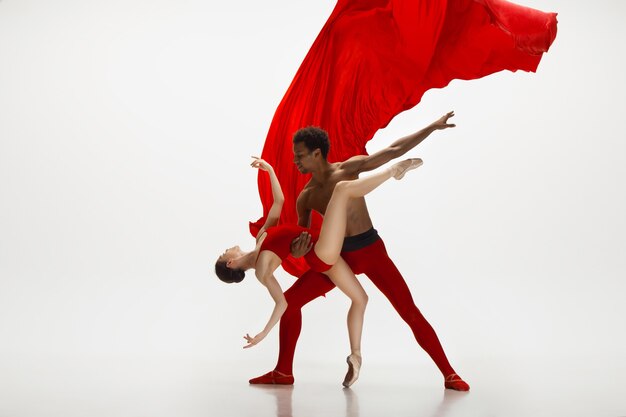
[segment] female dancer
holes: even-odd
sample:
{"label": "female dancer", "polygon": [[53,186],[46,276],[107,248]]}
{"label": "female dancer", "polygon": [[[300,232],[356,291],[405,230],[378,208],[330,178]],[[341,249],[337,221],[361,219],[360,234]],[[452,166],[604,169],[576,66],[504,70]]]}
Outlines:
{"label": "female dancer", "polygon": [[[344,292],[351,300],[351,306],[348,313],[348,328],[351,352],[347,359],[349,368],[342,385],[349,387],[357,380],[361,364],[361,355],[360,346],[364,314],[367,301],[367,295],[357,279],[340,255],[345,233],[347,217],[347,206],[349,199],[362,197],[390,178],[401,179],[408,170],[419,167],[422,163],[422,159],[407,159],[370,176],[351,181],[341,181],[336,185],[326,211],[319,236],[313,236],[314,246],[304,257],[312,269],[326,274],[340,290]],[[266,326],[260,333],[253,337],[248,334],[244,336],[248,344],[243,348],[248,348],[261,342],[278,321],[288,306],[282,290],[273,273],[289,254],[291,241],[306,229],[296,225],[277,225],[284,200],[280,184],[271,165],[257,157],[253,157],[252,167],[260,169],[269,173],[273,197],[273,204],[269,212],[265,223],[257,234],[255,248],[249,252],[244,252],[237,246],[227,249],[218,259],[215,266],[216,275],[223,281],[230,283],[243,281],[246,270],[254,268],[256,277],[268,290],[275,302],[275,306]]]}

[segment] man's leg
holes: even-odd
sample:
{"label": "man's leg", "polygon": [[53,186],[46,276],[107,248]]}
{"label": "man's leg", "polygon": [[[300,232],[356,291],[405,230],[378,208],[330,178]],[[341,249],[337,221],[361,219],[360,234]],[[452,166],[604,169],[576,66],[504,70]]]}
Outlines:
{"label": "man's leg", "polygon": [[445,378],[445,387],[460,390],[469,390],[469,386],[458,377],[449,362],[434,330],[421,313],[415,304],[409,289],[404,279],[391,259],[389,258],[382,240],[378,240],[366,247],[353,252],[345,252],[341,254],[355,272],[366,274],[381,292],[385,295],[392,305],[411,329],[417,342],[431,357]]}
{"label": "man's leg", "polygon": [[292,285],[285,293],[288,306],[281,318],[279,334],[279,355],[277,364],[274,370],[264,375],[250,380],[250,384],[290,384],[294,383],[293,372],[293,362],[297,341],[300,334],[302,322],[301,308],[314,299],[327,293],[335,287],[328,277],[321,273],[309,270]]}

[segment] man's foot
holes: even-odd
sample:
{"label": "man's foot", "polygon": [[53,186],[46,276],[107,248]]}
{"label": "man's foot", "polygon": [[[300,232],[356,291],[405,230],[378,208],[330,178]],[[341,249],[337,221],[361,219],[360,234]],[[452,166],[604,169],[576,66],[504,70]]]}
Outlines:
{"label": "man's foot", "polygon": [[423,164],[423,160],[419,158],[411,158],[406,160],[396,163],[390,168],[392,171],[392,176],[397,180],[402,179],[406,173],[410,170],[417,168]]}
{"label": "man's foot", "polygon": [[294,385],[294,379],[293,375],[287,375],[277,371],[271,371],[263,375],[249,380],[249,384],[262,384],[285,385]]}
{"label": "man's foot", "polygon": [[444,381],[444,385],[446,389],[450,389],[458,391],[469,391],[471,387],[456,374],[454,373],[447,376]]}
{"label": "man's foot", "polygon": [[346,358],[348,366],[348,370],[344,379],[343,384],[344,387],[350,387],[358,379],[361,365],[362,361],[361,357],[358,355],[352,354]]}

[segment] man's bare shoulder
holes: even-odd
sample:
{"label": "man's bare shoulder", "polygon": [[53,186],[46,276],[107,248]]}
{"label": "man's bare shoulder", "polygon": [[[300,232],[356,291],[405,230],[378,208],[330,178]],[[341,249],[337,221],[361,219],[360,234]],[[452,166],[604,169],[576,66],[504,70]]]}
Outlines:
{"label": "man's bare shoulder", "polygon": [[303,189],[300,192],[297,198],[297,204],[305,204],[309,200],[311,193],[314,188],[314,184],[313,186],[310,180],[305,184],[305,185]]}
{"label": "man's bare shoulder", "polygon": [[336,163],[338,164],[340,168],[350,164],[360,162],[369,157],[367,156],[369,155],[355,155],[341,162]]}
{"label": "man's bare shoulder", "polygon": [[337,164],[337,170],[343,174],[349,176],[356,176],[360,173],[361,167],[368,157],[367,155],[357,155]]}
{"label": "man's bare shoulder", "polygon": [[310,190],[316,187],[316,185],[312,178],[304,185],[304,186],[302,190],[301,191],[300,195],[306,194],[310,193]]}

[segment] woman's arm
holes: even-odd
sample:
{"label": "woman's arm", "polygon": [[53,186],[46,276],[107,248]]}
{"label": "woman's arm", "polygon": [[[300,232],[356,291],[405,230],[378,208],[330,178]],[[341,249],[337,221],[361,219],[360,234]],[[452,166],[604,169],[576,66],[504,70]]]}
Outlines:
{"label": "woman's arm", "polygon": [[265,327],[260,333],[253,337],[248,334],[244,336],[248,344],[243,348],[248,348],[254,346],[266,337],[274,326],[278,323],[281,317],[287,308],[287,302],[280,285],[272,273],[265,274],[265,277],[258,277],[261,282],[265,285],[275,302],[275,306],[269,320]]}
{"label": "woman's arm", "polygon": [[284,201],[284,196],[278,179],[272,166],[263,159],[253,156],[254,160],[251,164],[252,167],[267,171],[270,177],[271,188],[273,195],[273,203],[266,219],[265,223],[257,235],[258,238],[266,229],[277,224],[281,213]]}

